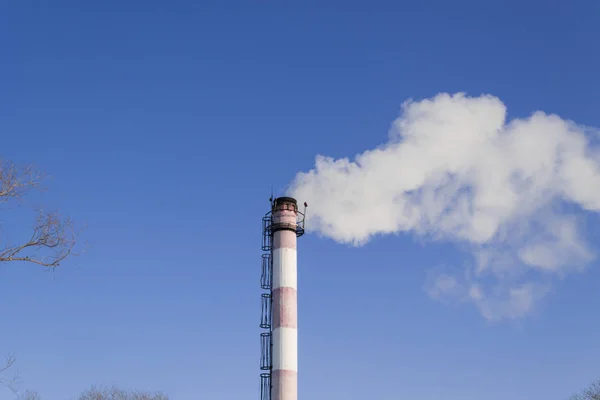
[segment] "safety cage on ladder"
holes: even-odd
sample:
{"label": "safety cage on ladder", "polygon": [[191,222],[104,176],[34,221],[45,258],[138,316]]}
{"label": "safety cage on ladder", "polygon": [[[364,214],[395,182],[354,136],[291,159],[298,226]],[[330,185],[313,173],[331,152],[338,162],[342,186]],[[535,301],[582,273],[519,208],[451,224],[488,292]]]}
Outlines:
{"label": "safety cage on ladder", "polygon": [[260,368],[262,372],[260,376],[261,400],[271,400],[271,396],[272,348],[272,281],[273,277],[272,260],[272,244],[273,240],[272,227],[272,215],[270,211],[262,219],[262,262],[261,289],[265,291],[261,295],[261,315],[260,328],[264,330],[260,335],[261,341],[261,351]]}

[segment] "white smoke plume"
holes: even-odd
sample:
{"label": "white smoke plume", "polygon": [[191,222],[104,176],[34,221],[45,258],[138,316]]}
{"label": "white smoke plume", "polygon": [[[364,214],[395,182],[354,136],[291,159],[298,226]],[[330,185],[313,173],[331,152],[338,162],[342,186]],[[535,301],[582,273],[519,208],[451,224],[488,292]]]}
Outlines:
{"label": "white smoke plume", "polygon": [[591,130],[556,116],[537,111],[527,118],[507,120],[506,106],[494,96],[471,97],[460,94],[443,94],[421,101],[408,101],[403,105],[401,115],[393,124],[386,144],[358,155],[353,160],[317,156],[314,169],[297,174],[288,191],[290,195],[310,204],[308,229],[339,242],[356,246],[364,245],[376,235],[409,232],[428,239],[454,242],[471,251],[473,260],[454,271],[436,271],[425,283],[430,295],[443,301],[453,300],[473,302],[486,319],[493,320],[520,318],[532,312],[537,301],[546,294],[553,276],[561,277],[580,269],[594,259],[594,254],[583,237],[583,223],[587,214],[600,212],[600,153],[590,140]]}

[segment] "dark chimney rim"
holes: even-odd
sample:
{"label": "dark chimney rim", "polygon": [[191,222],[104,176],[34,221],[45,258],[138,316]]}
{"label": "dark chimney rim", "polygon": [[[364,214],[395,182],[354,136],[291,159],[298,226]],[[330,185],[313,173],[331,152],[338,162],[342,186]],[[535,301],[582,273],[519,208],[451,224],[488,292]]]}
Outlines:
{"label": "dark chimney rim", "polygon": [[282,202],[291,203],[297,206],[297,200],[291,197],[279,197],[275,199],[275,202],[280,203]]}

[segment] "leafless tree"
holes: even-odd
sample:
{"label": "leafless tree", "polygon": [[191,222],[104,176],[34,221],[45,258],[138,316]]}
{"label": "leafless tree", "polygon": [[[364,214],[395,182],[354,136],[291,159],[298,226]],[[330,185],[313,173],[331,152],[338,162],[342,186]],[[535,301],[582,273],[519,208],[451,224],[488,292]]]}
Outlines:
{"label": "leafless tree", "polygon": [[33,391],[27,390],[22,395],[17,398],[20,400],[41,400],[41,398],[39,394],[37,392]]}
{"label": "leafless tree", "polygon": [[[9,355],[11,356],[7,356],[4,362],[0,368],[0,385],[4,386],[14,394],[16,395],[18,392],[17,388],[19,381],[18,373],[10,370],[14,365],[16,359],[14,355]],[[12,373],[12,376],[9,375]]]}
{"label": "leafless tree", "polygon": [[570,400],[600,400],[600,379],[598,379],[595,381],[582,392],[571,397]]}
{"label": "leafless tree", "polygon": [[[37,217],[31,229],[31,233],[23,239],[15,243],[7,242],[7,234],[0,235],[0,265],[9,262],[20,262],[35,264],[53,269],[69,256],[74,254],[73,250],[76,242],[76,235],[71,222],[68,218],[61,218],[59,214],[55,212],[48,213],[37,208]],[[5,205],[10,202],[24,202],[24,197],[31,189],[42,189],[41,185],[45,176],[33,167],[19,168],[11,162],[0,158],[0,205]],[[12,372],[16,358],[10,355],[0,367],[0,383],[17,395],[18,374],[14,373],[15,377],[7,378]],[[30,391],[28,400],[39,400],[39,396]]]}
{"label": "leafless tree", "polygon": [[76,400],[169,400],[168,396],[160,392],[128,391],[115,387],[94,387],[81,394]]}
{"label": "leafless tree", "polygon": [[[2,243],[0,250],[0,263],[12,261],[19,261],[37,264],[46,267],[52,268],[56,267],[69,256],[73,254],[75,243],[75,233],[72,222],[68,219],[61,218],[59,214],[55,212],[48,213],[38,209],[38,215],[30,236],[17,244]],[[11,200],[22,200],[25,194],[32,189],[39,188],[45,176],[32,167],[19,168],[11,162],[0,159],[0,204],[9,202]]]}

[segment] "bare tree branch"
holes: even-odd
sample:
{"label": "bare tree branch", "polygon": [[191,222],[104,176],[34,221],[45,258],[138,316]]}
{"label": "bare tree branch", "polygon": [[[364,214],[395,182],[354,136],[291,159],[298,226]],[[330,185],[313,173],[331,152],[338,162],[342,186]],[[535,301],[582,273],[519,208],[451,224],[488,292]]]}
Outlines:
{"label": "bare tree branch", "polygon": [[16,373],[11,377],[7,377],[6,374],[15,364],[16,358],[13,354],[6,357],[4,364],[0,368],[0,384],[10,390],[15,395],[19,392],[17,387],[20,382],[18,373]]}
{"label": "bare tree branch", "polygon": [[[0,262],[17,261],[28,262],[51,268],[59,266],[62,261],[71,255],[75,255],[73,251],[76,241],[76,234],[71,219],[62,219],[58,213],[46,213],[42,210],[38,210],[38,216],[31,237],[23,243],[15,245],[8,245],[0,250]],[[44,176],[31,166],[21,169],[17,168],[12,162],[0,160],[0,203],[6,202],[11,199],[21,199],[29,189],[38,188]]]}
{"label": "bare tree branch", "polygon": [[[32,235],[29,240],[21,244],[7,247],[0,251],[0,262],[15,261],[23,261],[30,262],[47,267],[56,267],[66,258],[72,254],[75,243],[75,235],[72,223],[69,219],[62,220],[57,213],[51,213],[45,214],[40,210]],[[37,254],[41,251],[45,254]]]}
{"label": "bare tree branch", "polygon": [[39,188],[40,183],[44,179],[44,175],[32,166],[28,166],[24,168],[19,168],[9,161],[0,159],[0,201],[5,202],[12,198],[22,197],[29,189],[35,188]]}

